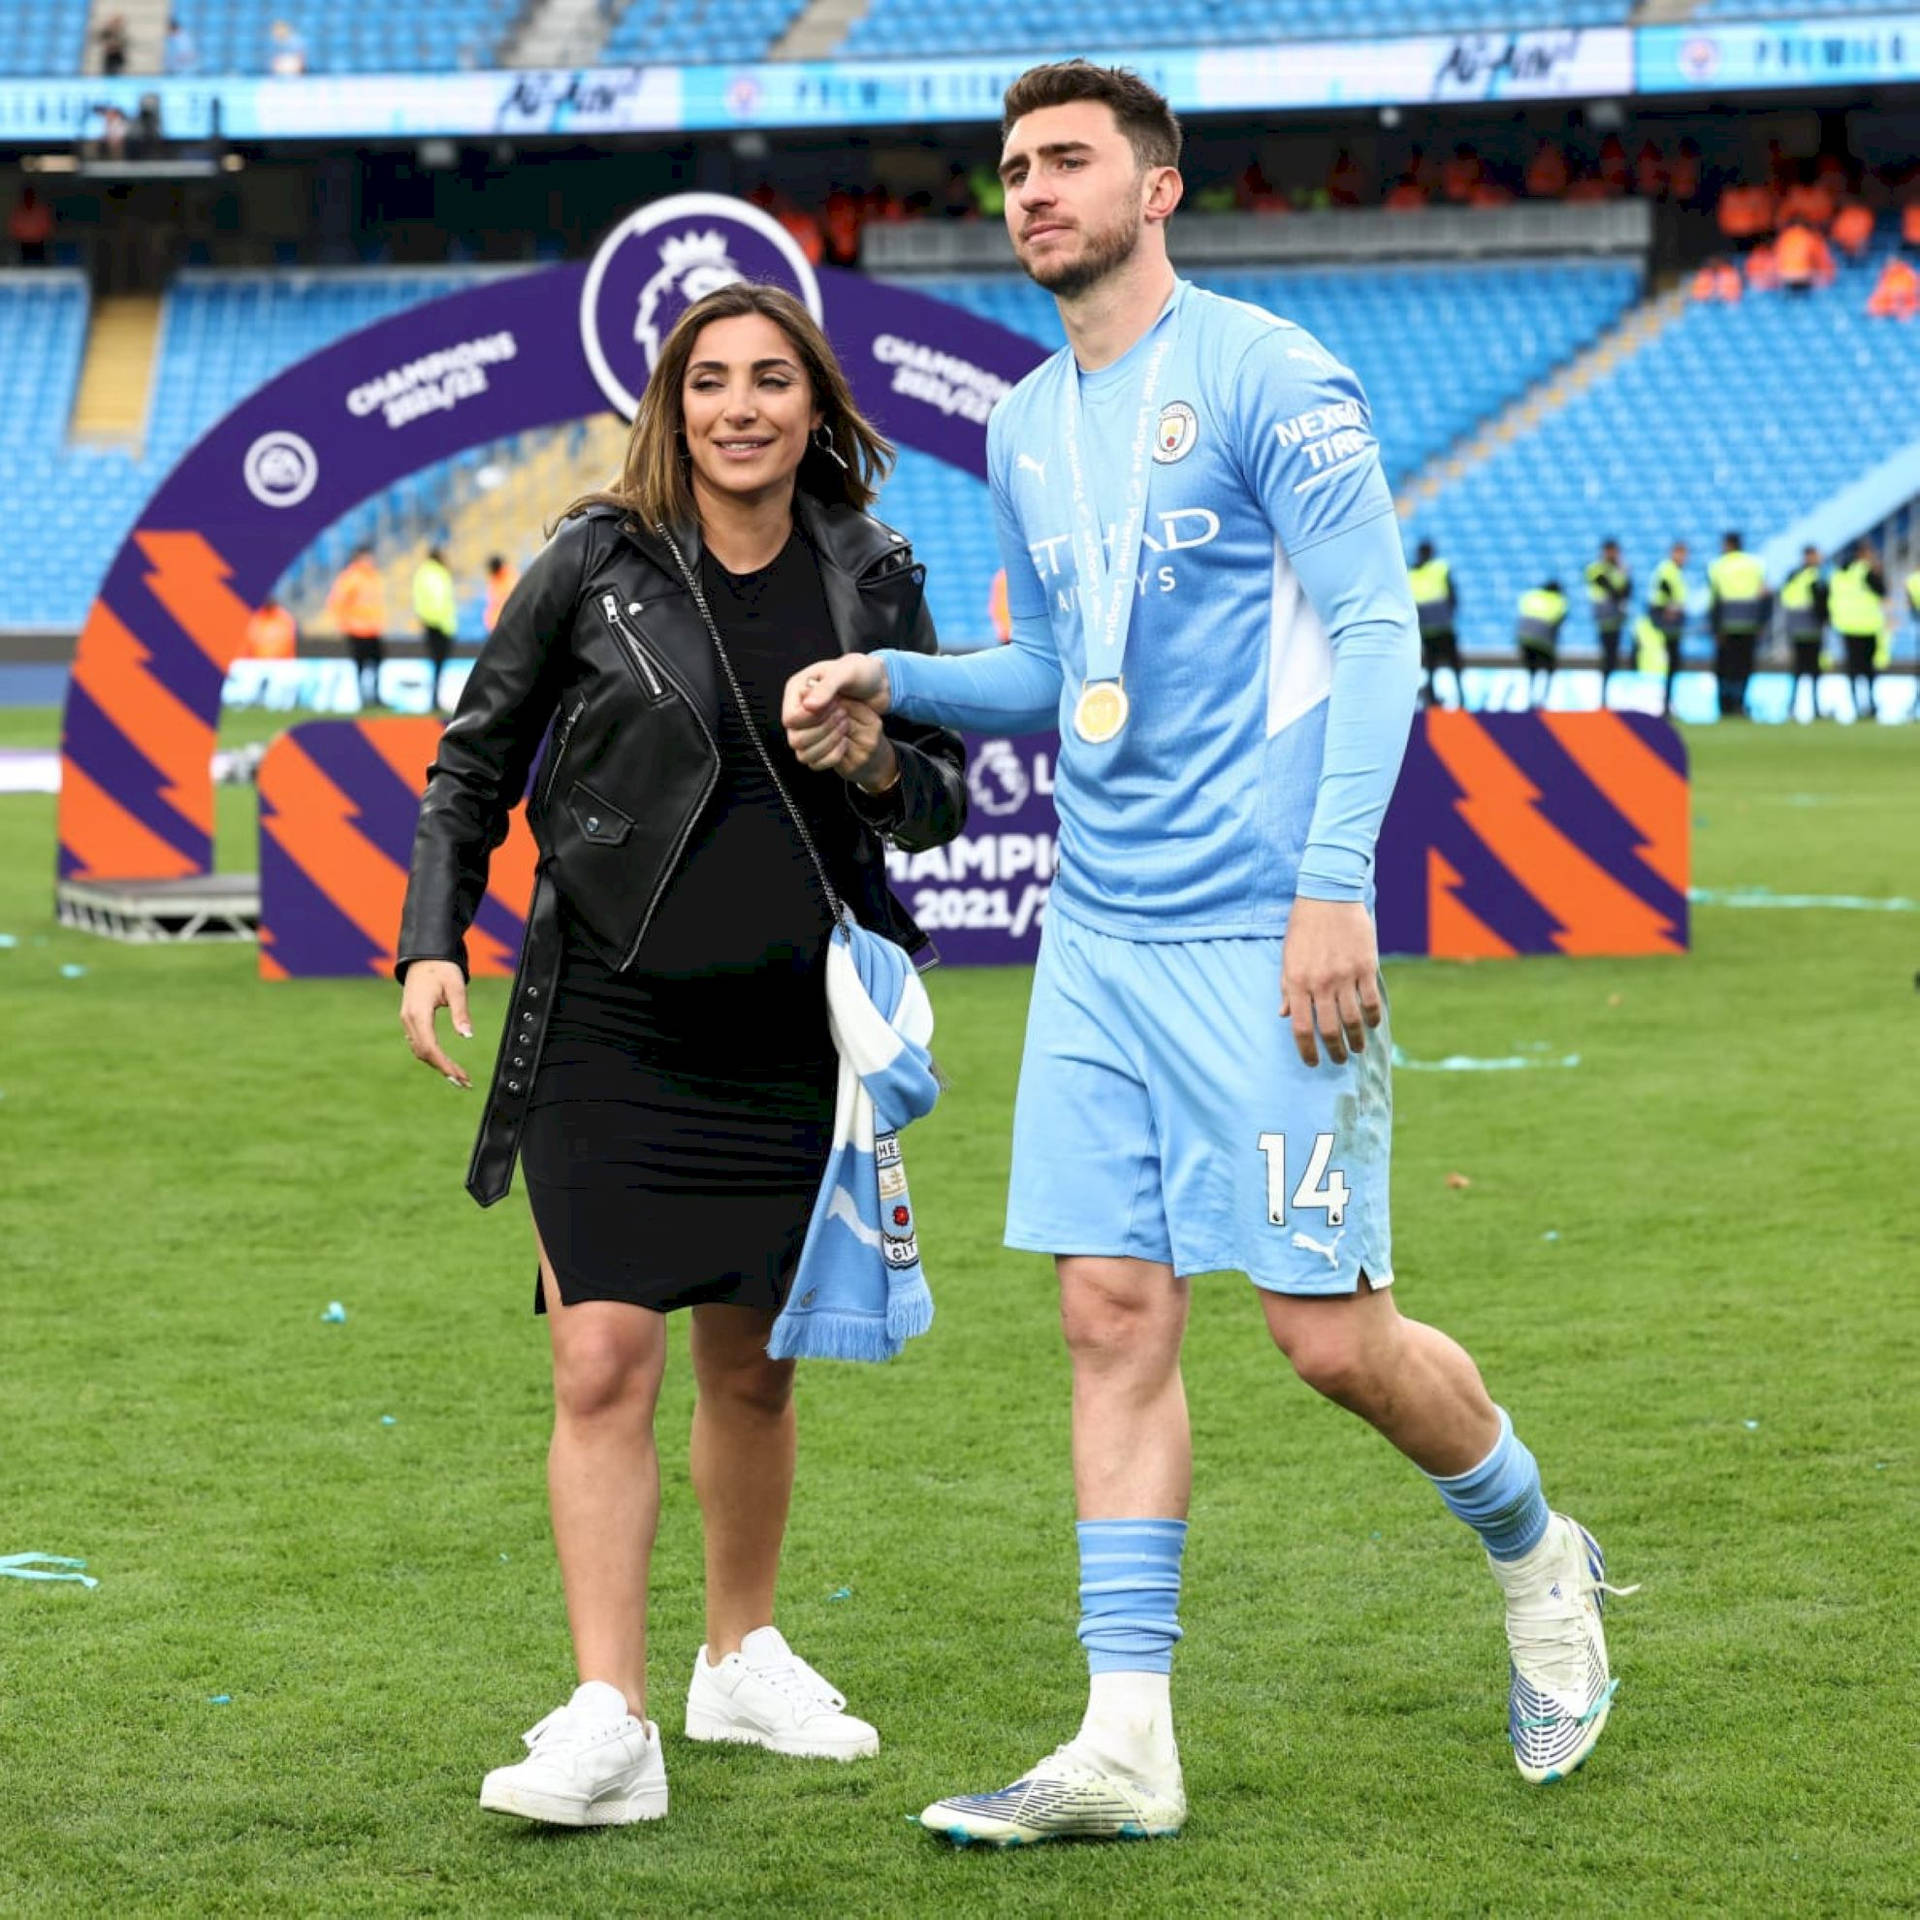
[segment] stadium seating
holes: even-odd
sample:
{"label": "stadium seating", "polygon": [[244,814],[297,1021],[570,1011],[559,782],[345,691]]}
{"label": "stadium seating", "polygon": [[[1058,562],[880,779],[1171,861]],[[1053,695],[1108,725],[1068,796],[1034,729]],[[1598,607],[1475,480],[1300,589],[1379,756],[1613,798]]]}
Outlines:
{"label": "stadium seating", "polygon": [[922,0],[874,0],[868,11],[852,25],[838,52],[845,56],[890,57],[1103,46],[1247,44],[1293,39],[1346,39],[1354,34],[1356,14],[1363,11],[1368,37],[1488,28],[1624,24],[1629,0],[1382,0],[1361,10],[1349,0],[1097,0],[983,0],[978,6],[928,10]]}
{"label": "stadium seating", "polygon": [[0,31],[0,76],[33,76],[79,72],[83,66],[89,14],[88,0],[34,0],[34,4],[5,7],[4,31]]}
{"label": "stadium seating", "polygon": [[171,10],[192,36],[201,73],[268,72],[274,49],[272,26],[283,19],[295,26],[304,42],[306,70],[312,73],[452,70],[496,65],[500,40],[520,10],[520,0],[411,0],[393,7],[330,0],[324,5],[300,0],[172,0]]}
{"label": "stadium seating", "polygon": [[600,58],[609,64],[648,61],[688,64],[758,60],[764,58],[806,5],[806,0],[635,0],[615,25]]}
{"label": "stadium seating", "polygon": [[1866,14],[1892,10],[1891,0],[1698,0],[1689,17],[1695,20],[1712,19],[1797,18],[1805,16]]}
{"label": "stadium seating", "polygon": [[[1264,305],[1312,329],[1354,366],[1367,390],[1392,480],[1396,484],[1597,336],[1633,301],[1638,271],[1628,265],[1583,261],[1397,268],[1200,271],[1192,277],[1218,292]],[[991,637],[986,618],[988,588],[999,561],[979,482],[926,456],[908,451],[888,487],[880,510],[910,533],[929,568],[929,593],[937,624],[953,645],[979,645]],[[1026,280],[1009,276],[929,278],[910,282],[1054,347],[1062,340],[1051,299]]]}
{"label": "stadium seating", "polygon": [[1570,652],[1593,644],[1579,575],[1603,536],[1617,536],[1635,581],[1638,612],[1653,568],[1675,538],[1688,540],[1696,587],[1726,530],[1738,530],[1756,548],[1865,470],[1920,436],[1920,328],[1867,318],[1863,310],[1877,262],[1844,271],[1834,288],[1808,296],[1752,295],[1735,306],[1691,305],[1663,332],[1436,497],[1408,525],[1409,542],[1430,536],[1458,575],[1463,650],[1507,653],[1513,645],[1516,600],[1522,591],[1556,575],[1576,601],[1564,635]]}
{"label": "stadium seating", "polygon": [[[120,541],[167,472],[208,425],[273,374],[351,330],[465,283],[459,271],[323,274],[183,273],[168,298],[144,444],[140,450],[66,445],[66,433],[86,335],[88,298],[80,274],[0,274],[0,493],[13,537],[0,545],[0,626],[77,627]],[[446,487],[449,470],[435,468],[366,503],[326,532],[305,565],[330,568],[362,537],[400,538],[434,517]],[[45,565],[48,552],[62,556],[58,568]]]}

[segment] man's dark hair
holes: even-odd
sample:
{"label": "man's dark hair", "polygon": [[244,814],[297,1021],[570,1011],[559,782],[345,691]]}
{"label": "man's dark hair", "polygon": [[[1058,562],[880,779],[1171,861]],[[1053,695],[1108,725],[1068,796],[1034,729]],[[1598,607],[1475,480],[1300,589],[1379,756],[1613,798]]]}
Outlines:
{"label": "man's dark hair", "polygon": [[1009,87],[1004,97],[1001,134],[1003,141],[1016,121],[1036,110],[1088,100],[1109,106],[1140,167],[1178,166],[1182,143],[1181,127],[1167,100],[1138,75],[1128,69],[1103,67],[1081,58],[1030,68]]}
{"label": "man's dark hair", "polygon": [[1422,540],[1419,544],[1416,555],[1416,565],[1426,565],[1434,556],[1434,548],[1431,540]]}

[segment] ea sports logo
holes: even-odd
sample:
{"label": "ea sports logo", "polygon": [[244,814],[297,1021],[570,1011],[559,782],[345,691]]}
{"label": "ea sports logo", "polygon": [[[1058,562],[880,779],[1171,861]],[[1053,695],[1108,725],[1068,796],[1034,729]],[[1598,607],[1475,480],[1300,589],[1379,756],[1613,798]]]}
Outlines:
{"label": "ea sports logo", "polygon": [[283,430],[262,434],[249,447],[243,461],[243,480],[254,498],[270,508],[289,508],[299,505],[312,493],[318,477],[318,459],[310,443],[297,433]]}
{"label": "ea sports logo", "polygon": [[584,350],[601,392],[624,417],[632,419],[667,335],[686,308],[717,288],[740,281],[773,282],[796,294],[818,321],[824,313],[816,275],[797,244],[774,219],[749,203],[719,194],[689,194],[662,200],[629,216],[603,241],[588,270],[581,297],[580,320]]}

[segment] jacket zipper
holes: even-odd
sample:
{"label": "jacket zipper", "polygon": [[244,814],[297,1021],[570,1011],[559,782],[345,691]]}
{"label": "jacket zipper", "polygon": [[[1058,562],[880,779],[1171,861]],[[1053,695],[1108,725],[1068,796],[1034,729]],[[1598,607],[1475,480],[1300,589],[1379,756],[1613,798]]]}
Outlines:
{"label": "jacket zipper", "polygon": [[654,699],[658,701],[667,698],[667,689],[656,672],[643,646],[627,626],[620,615],[617,596],[609,591],[602,594],[600,600],[603,615],[614,632],[625,643]]}
{"label": "jacket zipper", "polygon": [[543,810],[550,804],[558,770],[572,732],[588,704],[584,696],[565,717],[554,738],[547,767],[544,772],[540,799]]}
{"label": "jacket zipper", "polygon": [[[682,702],[695,719],[709,747],[710,757],[706,778],[695,806],[690,809],[661,869],[660,876],[648,900],[634,938],[621,963],[622,971],[633,965],[660,900],[677,867],[686,844],[717,785],[721,767],[721,757],[715,736],[695,701]],[[625,635],[624,626],[618,619],[613,595],[602,597],[602,608],[612,624]],[[638,657],[645,660],[636,643],[631,642]]]}

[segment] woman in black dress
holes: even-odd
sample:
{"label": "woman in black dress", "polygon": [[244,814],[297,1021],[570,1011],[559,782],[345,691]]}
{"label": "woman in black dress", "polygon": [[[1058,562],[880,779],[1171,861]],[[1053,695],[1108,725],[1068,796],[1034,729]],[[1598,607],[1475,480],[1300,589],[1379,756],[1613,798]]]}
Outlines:
{"label": "woman in black dress", "polygon": [[541,873],[468,1185],[483,1205],[505,1194],[516,1156],[525,1170],[540,1252],[535,1306],[549,1315],[557,1406],[548,1482],[580,1687],[528,1735],[529,1758],[486,1776],[482,1806],[560,1825],[613,1824],[665,1814],[666,1773],[645,1702],[645,1605],[659,1482],[652,1428],[670,1310],[689,1307],[697,1391],[690,1466],[705,1528],[706,1634],[688,1694],[687,1735],[843,1760],[877,1750],[877,1735],[774,1628],[774,1591],[796,1457],[791,1368],[764,1351],[795,1269],[830,1139],[836,1070],[823,993],[830,910],[815,859],[863,923],[918,951],[927,941],[886,889],[883,841],[914,849],[949,840],[965,822],[962,752],[957,736],[856,711],[800,765],[787,750],[778,717],[785,678],[824,651],[936,644],[910,548],[865,512],[892,451],[860,415],[830,347],[805,308],[783,291],[741,283],[693,304],[663,346],[616,487],[576,502],[508,601],[444,734],[421,809],[400,942],[403,1023],[415,1055],[464,1087],[467,1074],[437,1043],[438,1008],[467,1036],[464,941],[511,807],[527,789]]}

